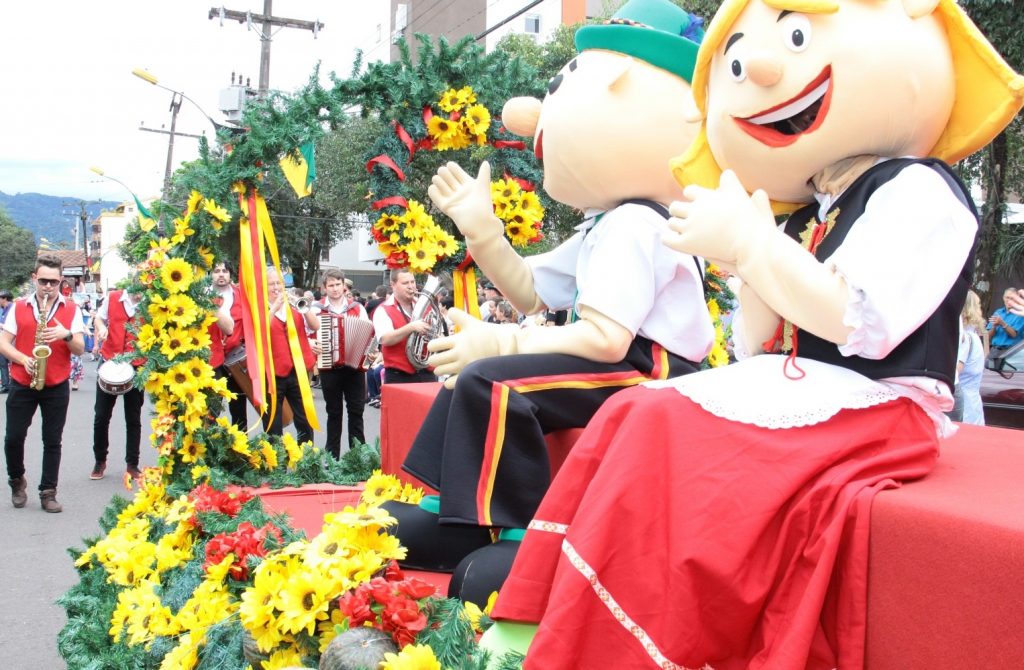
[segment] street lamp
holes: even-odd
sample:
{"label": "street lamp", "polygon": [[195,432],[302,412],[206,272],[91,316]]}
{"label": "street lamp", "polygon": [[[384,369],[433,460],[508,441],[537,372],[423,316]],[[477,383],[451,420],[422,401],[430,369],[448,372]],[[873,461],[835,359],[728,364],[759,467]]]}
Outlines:
{"label": "street lamp", "polygon": [[133,68],[132,74],[149,83],[172,93],[172,100],[170,105],[171,117],[170,129],[168,133],[169,138],[163,190],[164,197],[167,198],[169,190],[173,156],[174,140],[176,134],[199,137],[185,133],[176,133],[176,120],[183,99],[188,101],[193,105],[213,124],[215,131],[221,127],[214,119],[207,114],[200,105],[182,92],[160,84],[158,78],[151,73],[141,68]]}

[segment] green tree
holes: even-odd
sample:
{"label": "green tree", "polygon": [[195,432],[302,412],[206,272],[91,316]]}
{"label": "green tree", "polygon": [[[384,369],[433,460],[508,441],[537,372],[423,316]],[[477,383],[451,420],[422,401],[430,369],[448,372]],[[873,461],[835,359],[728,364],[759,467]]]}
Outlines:
{"label": "green tree", "polygon": [[[1019,115],[1010,126],[996,137],[991,144],[964,161],[961,170],[982,186],[985,196],[979,229],[974,285],[981,296],[983,307],[991,305],[992,280],[998,272],[1024,272],[1024,232],[1008,231],[1005,225],[1005,204],[1008,194],[1024,194],[1024,128]],[[1024,32],[1020,31],[1021,1],[1017,0],[964,0],[961,4],[972,19],[1013,68],[1019,72],[1024,68]]]}
{"label": "green tree", "polygon": [[0,267],[3,271],[0,275],[0,289],[9,290],[15,292],[29,279],[34,268],[36,253],[36,246],[34,238],[31,232],[17,225],[2,207],[0,210]]}

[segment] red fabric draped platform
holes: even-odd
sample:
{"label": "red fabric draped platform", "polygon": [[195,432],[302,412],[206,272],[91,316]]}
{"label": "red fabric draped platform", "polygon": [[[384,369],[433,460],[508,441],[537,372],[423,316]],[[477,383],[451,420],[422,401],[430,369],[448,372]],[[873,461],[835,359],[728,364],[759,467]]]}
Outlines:
{"label": "red fabric draped platform", "polygon": [[[1024,635],[1019,624],[1024,620],[1024,432],[963,425],[957,435],[943,442],[937,467],[926,478],[905,484],[902,488],[878,493],[873,504],[870,541],[866,667],[872,670],[965,668],[1016,669],[1024,666]],[[385,385],[382,406],[382,458],[384,470],[419,485],[399,468],[440,384]],[[549,440],[554,471],[561,463],[580,431],[566,431]]]}

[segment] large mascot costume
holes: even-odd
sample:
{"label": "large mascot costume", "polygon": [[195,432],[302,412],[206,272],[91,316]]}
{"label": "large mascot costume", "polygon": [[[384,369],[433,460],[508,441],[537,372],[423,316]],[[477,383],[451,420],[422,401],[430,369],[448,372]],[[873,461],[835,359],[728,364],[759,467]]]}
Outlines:
{"label": "large mascot costume", "polygon": [[[438,515],[431,518],[392,502],[390,509],[399,519],[398,535],[409,549],[408,565],[451,570],[475,541],[508,567],[519,543],[514,539],[489,545],[489,533],[466,536],[465,528],[525,529],[551,481],[544,433],[586,425],[602,403],[619,390],[653,379],[665,379],[693,371],[711,347],[714,335],[703,295],[702,260],[665,247],[669,203],[683,195],[666,166],[669,159],[690,146],[700,126],[683,113],[692,106],[689,82],[702,30],[698,20],[666,0],[630,0],[608,25],[585,27],[577,33],[578,55],[551,81],[545,100],[515,99],[506,104],[502,120],[514,133],[533,136],[537,155],[544,161],[544,187],[552,197],[587,213],[577,233],[553,251],[523,260],[502,237],[502,225],[492,211],[489,168],[485,162],[476,179],[452,162],[438,172],[429,191],[431,198],[457,225],[478,265],[517,309],[529,314],[545,309],[571,309],[579,317],[564,327],[525,329],[479,322],[456,310],[449,311],[461,332],[430,343],[436,374],[453,374],[433,405],[402,467],[440,491],[440,535],[423,528],[424,524],[438,528]],[[474,554],[464,565],[483,566],[482,555]],[[486,600],[489,585],[475,595]]]}
{"label": "large mascot costume", "polygon": [[[939,437],[948,433],[958,329],[957,317],[967,290],[977,223],[971,200],[943,161],[955,161],[984,146],[1021,108],[1024,82],[1010,70],[952,0],[726,0],[710,25],[698,57],[692,89],[705,123],[700,139],[674,167],[687,186],[684,201],[673,204],[671,247],[719,262],[742,279],[737,347],[754,355],[737,364],[623,392],[602,406],[556,477],[529,529],[493,613],[498,619],[538,623],[525,668],[861,668],[864,657],[868,511],[876,491],[928,473],[937,458]],[[793,209],[799,207],[781,230],[774,225],[773,210]]]}

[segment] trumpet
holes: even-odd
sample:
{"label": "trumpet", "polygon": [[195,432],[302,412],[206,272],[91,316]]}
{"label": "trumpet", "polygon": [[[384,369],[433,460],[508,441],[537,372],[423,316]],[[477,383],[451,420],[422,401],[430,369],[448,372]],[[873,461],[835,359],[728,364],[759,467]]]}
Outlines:
{"label": "trumpet", "polygon": [[305,314],[309,312],[311,308],[310,302],[305,298],[288,295],[287,298],[289,304],[301,314]]}

